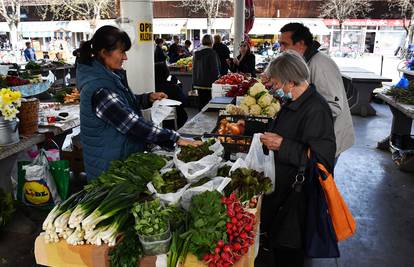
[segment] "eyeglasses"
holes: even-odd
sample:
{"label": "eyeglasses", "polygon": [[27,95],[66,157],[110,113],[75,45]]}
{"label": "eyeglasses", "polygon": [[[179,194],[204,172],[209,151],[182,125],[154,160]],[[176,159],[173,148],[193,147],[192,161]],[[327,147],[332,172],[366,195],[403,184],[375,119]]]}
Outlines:
{"label": "eyeglasses", "polygon": [[245,44],[241,45],[239,46],[241,47],[247,47],[247,45],[243,45]]}

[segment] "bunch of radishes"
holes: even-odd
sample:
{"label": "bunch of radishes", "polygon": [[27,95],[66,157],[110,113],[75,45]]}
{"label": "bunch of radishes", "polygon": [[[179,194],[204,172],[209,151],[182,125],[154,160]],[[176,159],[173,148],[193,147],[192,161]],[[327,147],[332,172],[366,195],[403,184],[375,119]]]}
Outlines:
{"label": "bunch of radishes", "polygon": [[249,248],[254,242],[254,238],[255,236],[254,231],[255,215],[243,209],[242,205],[233,192],[229,197],[222,197],[222,203],[226,205],[227,209],[227,213],[229,220],[226,225],[229,243],[225,244],[222,239],[218,241],[213,253],[204,255],[203,260],[211,267],[228,267],[232,265],[248,252]]}

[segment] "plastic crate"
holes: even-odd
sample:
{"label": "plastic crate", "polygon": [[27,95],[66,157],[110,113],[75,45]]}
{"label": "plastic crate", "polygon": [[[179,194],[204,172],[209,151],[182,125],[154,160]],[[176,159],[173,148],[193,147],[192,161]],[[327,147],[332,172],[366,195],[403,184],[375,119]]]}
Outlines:
{"label": "plastic crate", "polygon": [[[255,133],[262,133],[267,131],[273,119],[266,117],[245,116],[241,115],[219,115],[218,120],[216,126],[211,133],[205,133],[203,137],[210,138],[216,138],[220,141],[224,148],[225,153],[224,158],[229,160],[230,154],[237,153],[246,153],[249,151],[252,138]],[[220,121],[224,119],[230,122],[234,123],[241,119],[245,121],[245,131],[243,135],[239,135],[219,134],[217,132],[220,125]]]}

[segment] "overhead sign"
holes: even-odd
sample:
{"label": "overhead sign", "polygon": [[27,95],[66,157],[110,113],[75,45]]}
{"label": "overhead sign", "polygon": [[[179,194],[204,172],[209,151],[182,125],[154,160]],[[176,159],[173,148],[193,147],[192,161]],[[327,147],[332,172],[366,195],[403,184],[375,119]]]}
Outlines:
{"label": "overhead sign", "polygon": [[147,21],[139,21],[138,24],[138,41],[141,42],[153,42],[153,26],[151,22]]}

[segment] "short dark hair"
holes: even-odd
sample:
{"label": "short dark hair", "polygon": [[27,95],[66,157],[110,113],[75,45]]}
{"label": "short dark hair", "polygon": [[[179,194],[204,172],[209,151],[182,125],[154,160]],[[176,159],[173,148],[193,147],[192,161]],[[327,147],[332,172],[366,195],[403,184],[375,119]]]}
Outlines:
{"label": "short dark hair", "polygon": [[164,42],[164,39],[160,38],[156,38],[155,42],[156,44],[157,45],[158,45]]}
{"label": "short dark hair", "polygon": [[187,45],[191,46],[192,42],[190,40],[186,40],[185,43],[185,45]]}
{"label": "short dark hair", "polygon": [[110,52],[120,48],[124,51],[128,51],[131,47],[131,41],[127,33],[113,26],[107,25],[98,29],[93,36],[91,40],[89,40],[82,44],[79,49],[80,53],[79,63],[84,64],[91,64],[93,58],[97,58],[99,52],[104,49]]}
{"label": "short dark hair", "polygon": [[293,42],[294,45],[298,42],[303,40],[306,46],[311,46],[313,42],[313,37],[308,27],[307,27],[301,23],[288,23],[281,28],[280,32],[283,33],[288,32],[292,32],[292,34],[291,38]]}
{"label": "short dark hair", "polygon": [[26,46],[32,43],[29,41],[25,42],[25,44]]}

